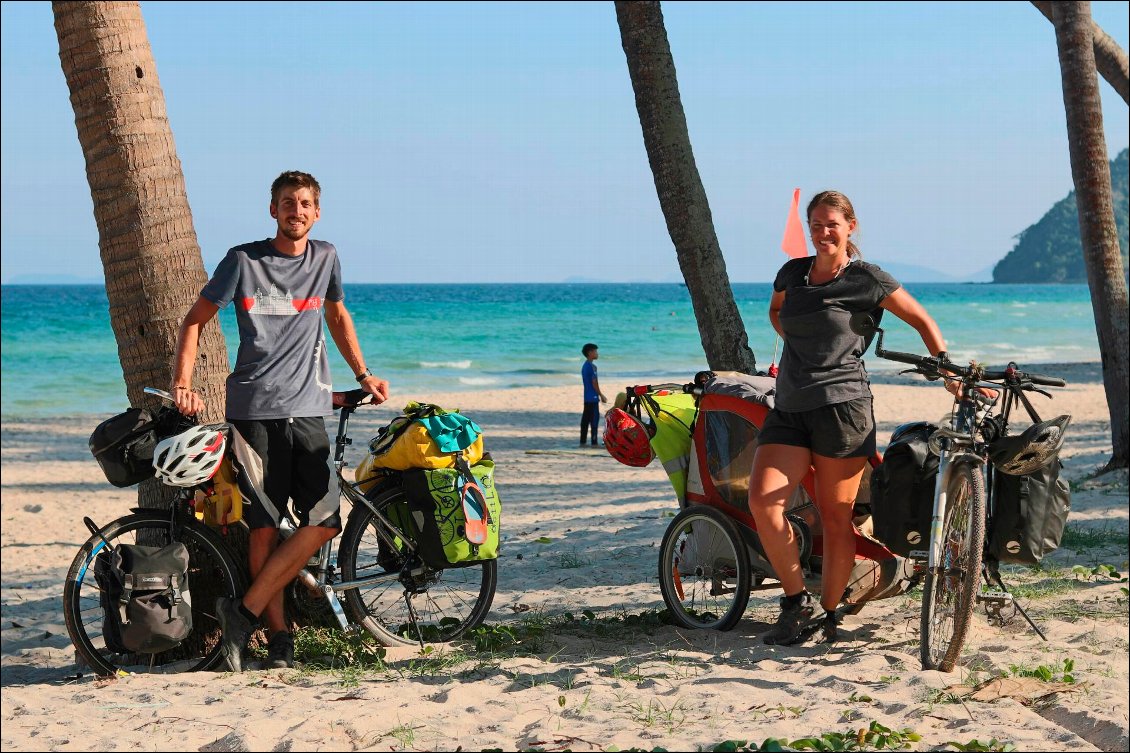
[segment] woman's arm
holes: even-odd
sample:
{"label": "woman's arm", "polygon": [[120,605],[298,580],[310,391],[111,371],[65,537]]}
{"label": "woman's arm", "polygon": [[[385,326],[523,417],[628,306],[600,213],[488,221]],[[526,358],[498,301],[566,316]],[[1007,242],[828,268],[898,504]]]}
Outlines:
{"label": "woman's arm", "polygon": [[771,324],[779,336],[783,339],[785,335],[781,327],[779,313],[785,298],[785,291],[774,291],[771,297],[769,311],[769,317]]}
{"label": "woman's arm", "polygon": [[947,350],[946,344],[936,323],[921,304],[915,299],[903,288],[899,288],[888,296],[879,305],[893,314],[914,328],[919,334],[923,342],[931,355],[935,356]]}
{"label": "woman's arm", "polygon": [[[917,331],[930,354],[934,356],[947,351],[946,343],[936,323],[921,304],[903,288],[899,288],[884,299],[879,305],[911,326]],[[961,382],[956,380],[943,379],[946,389],[956,396],[960,394]],[[979,387],[977,391],[991,397],[995,392]]]}

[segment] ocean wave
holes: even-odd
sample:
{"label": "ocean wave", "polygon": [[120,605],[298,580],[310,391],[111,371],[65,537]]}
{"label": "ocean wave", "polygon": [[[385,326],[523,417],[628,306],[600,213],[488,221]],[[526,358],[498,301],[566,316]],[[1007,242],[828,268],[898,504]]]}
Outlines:
{"label": "ocean wave", "polygon": [[498,379],[491,377],[458,377],[458,383],[470,386],[481,386],[494,385],[499,383]]}
{"label": "ocean wave", "polygon": [[436,361],[438,362],[422,361],[418,363],[421,368],[441,368],[464,369],[469,369],[473,363],[471,359],[456,361]]}

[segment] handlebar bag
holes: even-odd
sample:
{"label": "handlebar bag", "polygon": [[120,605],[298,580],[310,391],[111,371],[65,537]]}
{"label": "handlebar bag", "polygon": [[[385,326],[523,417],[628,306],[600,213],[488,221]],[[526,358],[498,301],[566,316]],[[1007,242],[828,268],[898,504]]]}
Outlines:
{"label": "handlebar bag", "polygon": [[1057,457],[1048,465],[1032,474],[1016,476],[994,471],[993,509],[988,538],[987,555],[1001,563],[1032,565],[1039,564],[1043,557],[1055,551],[1061,542],[1070,508],[1070,491],[1068,485],[1060,476],[1062,464]]}
{"label": "handlebar bag", "polygon": [[471,565],[486,560],[496,559],[499,553],[501,504],[493,478],[494,462],[485,456],[479,463],[469,467],[480,495],[479,504],[485,502],[486,537],[481,543],[475,544],[468,537],[467,507],[463,498],[468,486],[459,468],[413,469],[403,473],[403,483],[411,521],[411,535],[416,539],[421,557],[428,566],[437,570]]}
{"label": "handlebar bag", "polygon": [[88,441],[89,448],[110,483],[117,487],[126,487],[134,485],[154,475],[152,460],[154,448],[158,441],[156,430],[158,423],[147,409],[131,408],[126,411],[104,421],[95,428]]}
{"label": "handlebar bag", "polygon": [[88,447],[110,483],[118,487],[132,486],[154,476],[155,471],[152,464],[154,448],[161,439],[175,434],[192,425],[193,420],[182,415],[174,408],[159,409],[155,414],[145,409],[131,408],[104,421],[95,428],[88,441]]}
{"label": "handlebar bag", "polygon": [[175,542],[163,547],[122,544],[97,554],[95,564],[95,579],[100,588],[100,603],[104,615],[103,636],[108,648],[118,653],[159,653],[177,647],[192,631],[191,603],[188,582],[189,552],[183,543]]}
{"label": "handlebar bag", "polygon": [[935,485],[940,459],[928,449],[928,439],[938,427],[926,422],[915,422],[900,426],[892,434],[890,443],[883,455],[883,461],[873,472],[871,478],[871,502],[874,536],[896,554],[907,558],[912,550],[925,550],[928,546]]}

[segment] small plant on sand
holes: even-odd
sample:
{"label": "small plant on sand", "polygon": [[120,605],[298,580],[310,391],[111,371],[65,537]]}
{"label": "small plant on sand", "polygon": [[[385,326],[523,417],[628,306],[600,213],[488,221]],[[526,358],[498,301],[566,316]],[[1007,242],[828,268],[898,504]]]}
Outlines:
{"label": "small plant on sand", "polygon": [[669,732],[682,725],[686,718],[686,711],[681,700],[677,700],[669,707],[657,700],[651,699],[645,708],[639,701],[628,704],[632,719],[645,727],[661,725]]}
{"label": "small plant on sand", "polygon": [[1127,532],[1109,527],[1091,528],[1068,524],[1065,529],[1059,546],[1077,551],[1089,549],[1112,548],[1120,547],[1125,550],[1127,542]]}
{"label": "small plant on sand", "polygon": [[1071,684],[1075,683],[1073,660],[1068,658],[1059,663],[1051,665],[1042,665],[1032,668],[1023,666],[1009,665],[1010,673],[1014,676],[1035,678],[1047,682],[1060,682]]}
{"label": "small plant on sand", "polygon": [[381,735],[382,738],[389,737],[396,739],[400,744],[401,748],[408,748],[412,746],[416,738],[416,729],[420,728],[404,724],[400,724]]}
{"label": "small plant on sand", "polygon": [[568,553],[563,553],[559,555],[558,562],[560,568],[567,569],[578,568],[587,566],[591,564],[591,560],[583,557],[574,550]]}
{"label": "small plant on sand", "polygon": [[1016,750],[1015,746],[1010,743],[1001,742],[994,738],[989,741],[983,743],[976,739],[971,740],[967,743],[960,743],[952,741],[946,743],[946,745],[960,751],[990,751],[995,752],[1008,753]]}
{"label": "small plant on sand", "polygon": [[295,659],[313,669],[334,669],[348,666],[354,668],[381,671],[386,669],[385,659],[386,649],[378,644],[372,636],[363,632],[344,633],[339,630],[324,628],[301,628],[294,634],[295,646]]}
{"label": "small plant on sand", "polygon": [[1128,578],[1120,574],[1118,570],[1115,566],[1107,564],[1100,564],[1093,567],[1081,565],[1076,565],[1072,567],[1072,573],[1078,579],[1089,581],[1102,580],[1112,580],[1120,582],[1125,582]]}
{"label": "small plant on sand", "polygon": [[873,720],[867,727],[825,734],[792,740],[781,738],[768,738],[759,745],[751,741],[739,740],[728,740],[708,748],[713,751],[727,753],[743,751],[845,751],[868,750],[898,750],[911,747],[912,743],[920,741],[922,736],[908,728],[901,730],[892,730]]}

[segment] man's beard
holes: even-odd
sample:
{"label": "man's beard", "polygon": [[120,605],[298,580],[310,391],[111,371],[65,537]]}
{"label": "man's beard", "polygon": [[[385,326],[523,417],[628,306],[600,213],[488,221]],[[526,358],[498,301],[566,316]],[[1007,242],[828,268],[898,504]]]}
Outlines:
{"label": "man's beard", "polygon": [[289,225],[285,225],[281,227],[281,231],[284,236],[293,241],[297,241],[302,239],[308,234],[308,227],[304,226],[301,230],[294,230],[289,227]]}

